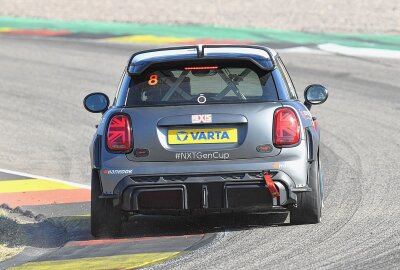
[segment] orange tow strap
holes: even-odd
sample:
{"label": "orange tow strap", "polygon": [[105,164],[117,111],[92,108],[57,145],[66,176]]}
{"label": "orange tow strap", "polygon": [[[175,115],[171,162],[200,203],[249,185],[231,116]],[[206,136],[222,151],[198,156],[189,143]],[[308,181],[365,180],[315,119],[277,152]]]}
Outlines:
{"label": "orange tow strap", "polygon": [[277,189],[273,181],[271,175],[267,172],[265,172],[263,173],[265,182],[272,196],[272,198],[276,198],[280,197],[279,191]]}

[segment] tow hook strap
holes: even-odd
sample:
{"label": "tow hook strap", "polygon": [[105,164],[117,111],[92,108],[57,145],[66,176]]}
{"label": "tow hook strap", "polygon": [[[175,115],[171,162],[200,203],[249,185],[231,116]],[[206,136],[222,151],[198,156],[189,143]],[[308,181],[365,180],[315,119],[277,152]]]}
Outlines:
{"label": "tow hook strap", "polygon": [[271,175],[267,172],[263,172],[263,176],[266,184],[271,194],[272,198],[276,198],[280,197],[279,191],[277,189],[272,179]]}

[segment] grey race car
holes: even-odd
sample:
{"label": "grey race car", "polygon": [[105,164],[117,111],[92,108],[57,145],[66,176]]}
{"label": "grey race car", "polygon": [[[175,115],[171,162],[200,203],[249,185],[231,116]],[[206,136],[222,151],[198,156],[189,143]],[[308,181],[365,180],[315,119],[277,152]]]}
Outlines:
{"label": "grey race car", "polygon": [[289,210],[292,224],[320,223],[323,200],[323,182],[320,159],[320,133],[316,120],[309,111],[311,105],[324,103],[329,95],[327,89],[320,85],[309,85],[305,91],[305,104],[300,102],[290,77],[279,55],[268,47],[241,45],[203,45],[165,48],[138,52],[132,55],[124,72],[115,99],[110,107],[108,96],[101,93],[92,93],[85,97],[84,106],[88,111],[103,114],[90,148],[92,171],[91,231],[95,237],[119,234],[122,218],[137,214],[180,214],[241,212],[248,213],[260,211]]}

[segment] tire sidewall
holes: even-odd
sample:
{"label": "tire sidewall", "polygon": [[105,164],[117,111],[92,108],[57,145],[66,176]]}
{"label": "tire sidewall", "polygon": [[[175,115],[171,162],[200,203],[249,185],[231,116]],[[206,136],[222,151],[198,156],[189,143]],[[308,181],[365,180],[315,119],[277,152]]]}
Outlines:
{"label": "tire sidewall", "polygon": [[119,236],[121,228],[122,220],[121,210],[119,206],[114,206],[112,200],[100,199],[99,197],[102,193],[100,178],[97,172],[93,170],[92,174],[91,191],[91,232],[93,236],[98,237],[103,237]]}

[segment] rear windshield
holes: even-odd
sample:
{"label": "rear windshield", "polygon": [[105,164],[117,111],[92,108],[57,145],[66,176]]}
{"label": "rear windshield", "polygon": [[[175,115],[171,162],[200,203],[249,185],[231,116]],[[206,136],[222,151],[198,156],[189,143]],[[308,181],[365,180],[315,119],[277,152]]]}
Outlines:
{"label": "rear windshield", "polygon": [[240,67],[236,65],[227,66],[205,65],[190,65],[177,68],[159,68],[150,70],[139,75],[133,76],[129,88],[127,102],[126,106],[154,106],[171,105],[194,104],[231,103],[249,103],[254,102],[277,101],[277,91],[270,71],[254,69],[249,66]]}

